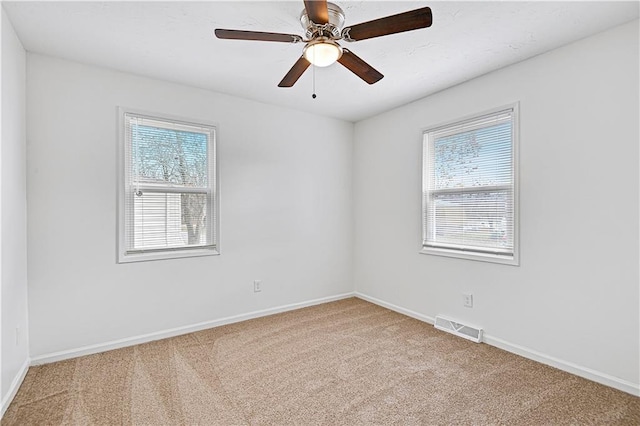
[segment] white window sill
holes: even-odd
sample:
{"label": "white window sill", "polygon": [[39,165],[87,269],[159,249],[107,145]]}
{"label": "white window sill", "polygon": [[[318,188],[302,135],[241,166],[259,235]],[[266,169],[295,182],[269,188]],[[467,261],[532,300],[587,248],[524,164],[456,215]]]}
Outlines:
{"label": "white window sill", "polygon": [[213,256],[221,254],[217,248],[212,247],[210,248],[197,248],[193,249],[171,250],[156,251],[137,253],[133,253],[127,254],[119,253],[118,263],[125,263],[172,259],[186,258],[190,257]]}
{"label": "white window sill", "polygon": [[515,266],[519,266],[519,260],[517,255],[513,256],[504,256],[486,253],[477,253],[452,249],[429,247],[423,247],[419,253],[422,254],[442,256],[469,260],[503,264]]}

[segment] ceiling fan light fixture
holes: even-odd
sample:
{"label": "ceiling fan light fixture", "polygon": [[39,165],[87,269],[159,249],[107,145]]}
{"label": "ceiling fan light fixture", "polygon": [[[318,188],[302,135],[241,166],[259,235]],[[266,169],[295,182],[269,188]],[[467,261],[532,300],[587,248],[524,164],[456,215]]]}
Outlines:
{"label": "ceiling fan light fixture", "polygon": [[304,49],[303,54],[306,60],[312,64],[319,67],[326,67],[336,62],[343,55],[343,49],[334,41],[330,39],[322,37],[308,43]]}

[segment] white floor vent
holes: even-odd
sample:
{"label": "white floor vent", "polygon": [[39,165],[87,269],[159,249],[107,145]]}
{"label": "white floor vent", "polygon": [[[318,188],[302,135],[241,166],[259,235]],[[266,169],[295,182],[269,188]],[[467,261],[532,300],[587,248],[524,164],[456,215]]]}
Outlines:
{"label": "white floor vent", "polygon": [[473,326],[462,324],[441,316],[436,316],[434,325],[437,329],[445,331],[464,338],[472,341],[478,343],[482,342],[482,338],[483,330]]}

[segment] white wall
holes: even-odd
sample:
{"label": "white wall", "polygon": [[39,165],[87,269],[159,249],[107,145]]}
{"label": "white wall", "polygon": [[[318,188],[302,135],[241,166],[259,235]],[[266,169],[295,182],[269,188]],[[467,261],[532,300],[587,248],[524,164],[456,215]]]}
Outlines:
{"label": "white wall", "polygon": [[[27,61],[29,299],[32,358],[39,356],[275,307],[352,292],[352,188],[351,179],[353,124],[210,92],[29,53]],[[116,264],[116,165],[117,105],[217,123],[221,206],[221,256],[120,264]],[[253,279],[263,279],[262,293],[253,293]]]}
{"label": "white wall", "polygon": [[[356,124],[354,153],[355,279],[357,292],[430,319],[441,313],[485,328],[490,342],[635,393],[640,392],[639,351],[639,69],[638,20],[460,85]],[[521,263],[519,267],[418,254],[421,243],[421,139],[423,128],[514,102],[520,101],[520,211]],[[474,308],[463,308],[462,292],[474,294]]]}
{"label": "white wall", "polygon": [[[0,156],[1,179],[0,222],[1,248],[0,252],[1,306],[1,398],[3,411],[15,392],[28,365],[27,262],[27,210],[26,177],[25,71],[26,63],[25,51],[3,9],[0,7],[2,23],[2,80],[2,124]],[[16,342],[16,328],[19,329]]]}

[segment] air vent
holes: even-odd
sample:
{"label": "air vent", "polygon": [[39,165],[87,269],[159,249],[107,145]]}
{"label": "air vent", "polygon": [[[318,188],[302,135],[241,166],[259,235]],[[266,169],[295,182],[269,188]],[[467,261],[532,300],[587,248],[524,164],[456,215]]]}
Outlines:
{"label": "air vent", "polygon": [[459,323],[450,319],[440,316],[436,316],[434,325],[437,329],[445,331],[472,341],[478,343],[482,342],[483,329],[466,324]]}

